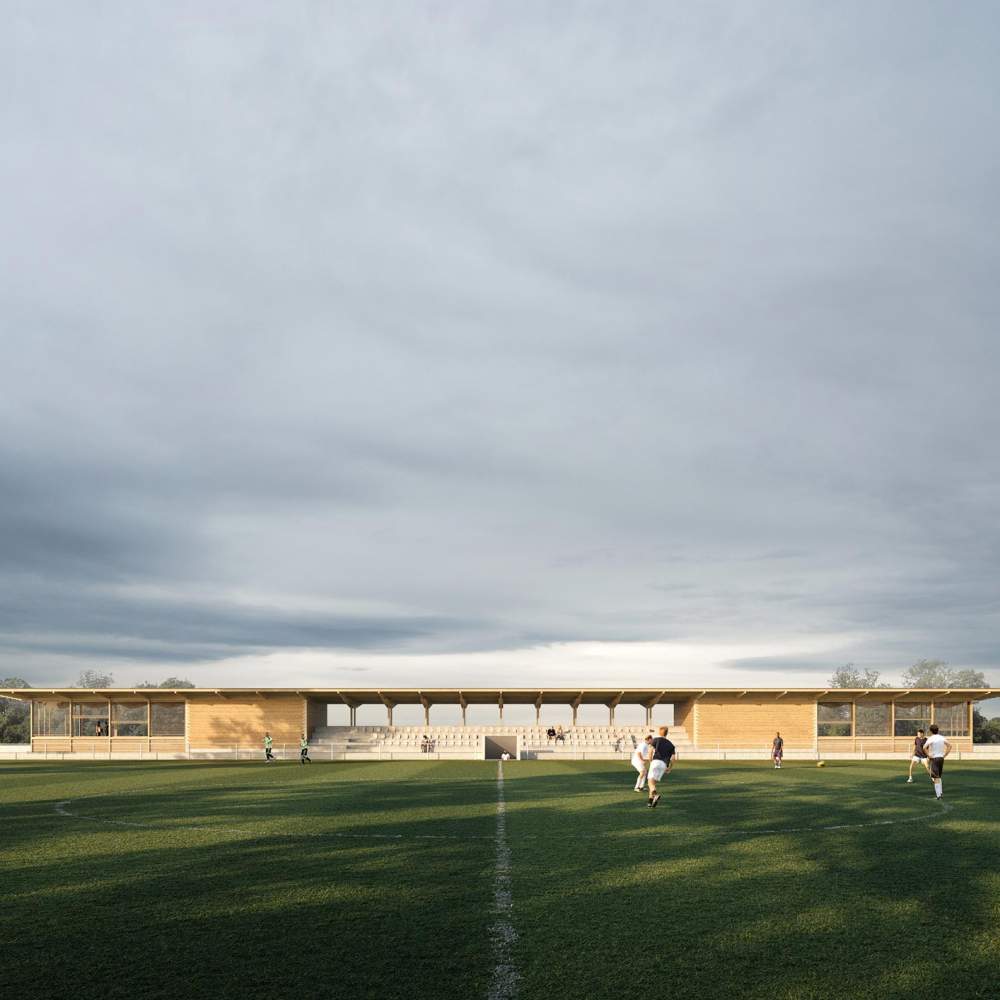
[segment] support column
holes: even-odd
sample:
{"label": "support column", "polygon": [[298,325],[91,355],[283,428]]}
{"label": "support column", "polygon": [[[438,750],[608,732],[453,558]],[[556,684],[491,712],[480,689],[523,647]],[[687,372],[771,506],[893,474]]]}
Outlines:
{"label": "support column", "polygon": [[430,720],[429,716],[430,708],[430,704],[425,702],[424,707],[425,725],[429,727],[430,725]]}
{"label": "support column", "polygon": [[536,704],[536,727],[540,726],[540,706]]}
{"label": "support column", "polygon": [[388,726],[391,727],[393,726],[393,706],[388,704],[386,706],[387,712]]}
{"label": "support column", "polygon": [[577,713],[578,707],[575,703],[572,707],[572,725],[575,727],[577,723]]}
{"label": "support column", "polygon": [[621,701],[624,696],[624,691],[622,691],[609,702],[607,707],[609,708],[609,725],[613,727],[615,723],[614,721],[615,717],[615,710],[617,706]]}
{"label": "support column", "polygon": [[652,727],[652,716],[653,710],[651,706],[646,706],[645,711],[645,723],[647,728]]}
{"label": "support column", "polygon": [[467,708],[467,704],[463,703],[461,707],[462,717],[462,725],[464,728],[467,724],[466,714]]}

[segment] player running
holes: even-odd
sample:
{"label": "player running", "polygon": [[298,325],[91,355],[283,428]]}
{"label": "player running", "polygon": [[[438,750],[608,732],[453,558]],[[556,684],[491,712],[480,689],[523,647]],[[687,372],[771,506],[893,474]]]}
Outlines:
{"label": "player running", "polygon": [[269,732],[266,732],[264,738],[263,743],[265,755],[265,761],[271,762],[275,760],[273,753],[273,741]]}
{"label": "player running", "polygon": [[780,769],[783,756],[783,739],[780,732],[776,732],[776,736],[772,742],[772,752],[771,756],[776,769]]}
{"label": "player running", "polygon": [[312,763],[308,755],[309,753],[309,745],[305,734],[302,732],[300,742],[300,764]]}
{"label": "player running", "polygon": [[939,734],[939,727],[933,723],[930,727],[931,736],[927,738],[924,748],[929,759],[929,773],[934,785],[937,800],[943,799],[943,790],[942,779],[944,760],[951,751],[952,747],[949,741],[943,736]]}
{"label": "player running", "polygon": [[925,734],[923,729],[918,729],[914,741],[913,752],[909,766],[909,772],[907,783],[913,783],[913,775],[914,765],[918,763],[922,764],[925,770],[929,771],[929,760],[925,749],[926,739]]}
{"label": "player running", "polygon": [[634,788],[637,793],[645,789],[648,768],[652,753],[652,737],[650,734],[634,748],[631,758],[632,765],[638,773]]}
{"label": "player running", "polygon": [[649,765],[648,772],[649,797],[648,802],[649,808],[655,808],[661,797],[657,790],[658,784],[663,777],[672,770],[673,761],[676,757],[676,749],[674,745],[667,737],[669,727],[661,726],[658,730],[659,735],[652,740],[652,759]]}

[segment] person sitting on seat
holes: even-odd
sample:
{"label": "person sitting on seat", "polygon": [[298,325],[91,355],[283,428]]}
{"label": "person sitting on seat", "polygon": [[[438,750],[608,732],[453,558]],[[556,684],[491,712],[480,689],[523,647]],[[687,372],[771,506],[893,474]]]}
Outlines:
{"label": "person sitting on seat", "polygon": [[559,725],[555,735],[556,742],[565,742],[565,733],[563,727]]}
{"label": "person sitting on seat", "polygon": [[550,725],[547,730],[547,741],[552,742],[556,737],[556,731],[554,727]]}

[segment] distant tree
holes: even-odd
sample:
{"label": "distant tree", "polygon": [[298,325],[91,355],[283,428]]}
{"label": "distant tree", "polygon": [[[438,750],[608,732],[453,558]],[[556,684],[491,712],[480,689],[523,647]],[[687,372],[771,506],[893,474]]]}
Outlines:
{"label": "distant tree", "polygon": [[988,719],[976,708],[973,713],[973,742],[978,743],[1000,743],[1000,718]]}
{"label": "distant tree", "polygon": [[135,685],[136,689],[154,689],[160,686],[154,682],[144,681]]}
{"label": "distant tree", "polygon": [[[30,742],[30,708],[28,703],[8,698],[0,698],[0,743],[9,744],[25,744]],[[0,688],[25,688],[30,686],[23,678],[17,677],[0,678]]]}
{"label": "distant tree", "polygon": [[912,665],[903,676],[903,686],[914,688],[988,688],[989,684],[984,674],[980,671],[952,668],[944,661],[933,659],[921,659]]}
{"label": "distant tree", "polygon": [[848,663],[843,667],[838,669],[827,682],[831,688],[849,688],[866,689],[891,687],[891,683],[880,681],[880,672],[872,669],[861,670],[852,663]]}
{"label": "distant tree", "polygon": [[174,677],[169,677],[160,683],[158,687],[168,689],[195,688],[196,685],[187,679],[182,679]]}
{"label": "distant tree", "polygon": [[110,688],[114,686],[114,674],[106,673],[91,669],[86,669],[81,672],[77,681],[72,687],[88,689],[92,689]]}

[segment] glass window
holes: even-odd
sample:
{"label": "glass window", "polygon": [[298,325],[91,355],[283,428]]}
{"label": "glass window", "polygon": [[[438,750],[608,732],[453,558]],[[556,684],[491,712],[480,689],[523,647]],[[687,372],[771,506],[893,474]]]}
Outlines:
{"label": "glass window", "polygon": [[109,703],[105,702],[83,703],[74,702],[72,706],[72,718],[73,722],[72,731],[73,736],[101,737],[109,735],[109,722],[108,713]]}
{"label": "glass window", "polygon": [[930,703],[913,703],[897,702],[895,706],[895,736],[914,736],[919,728],[927,732],[930,722]]}
{"label": "glass window", "polygon": [[69,702],[34,701],[32,717],[33,721],[33,735],[40,736],[67,736],[69,731]]}
{"label": "glass window", "polygon": [[818,704],[818,726],[817,731],[819,736],[827,736],[848,737],[852,736],[851,712],[852,706],[850,702],[827,702]]}
{"label": "glass window", "polygon": [[185,736],[185,703],[157,703],[153,702],[151,706],[151,736]]}
{"label": "glass window", "polygon": [[114,725],[114,735],[120,737],[147,737],[147,704],[143,703],[114,703],[112,707],[112,717]]}
{"label": "glass window", "polygon": [[967,703],[963,702],[957,703],[934,703],[934,719],[941,733],[946,736],[969,736],[968,721],[969,717]]}
{"label": "glass window", "polygon": [[856,706],[856,730],[858,736],[889,736],[891,711],[889,703],[872,703],[858,702]]}

